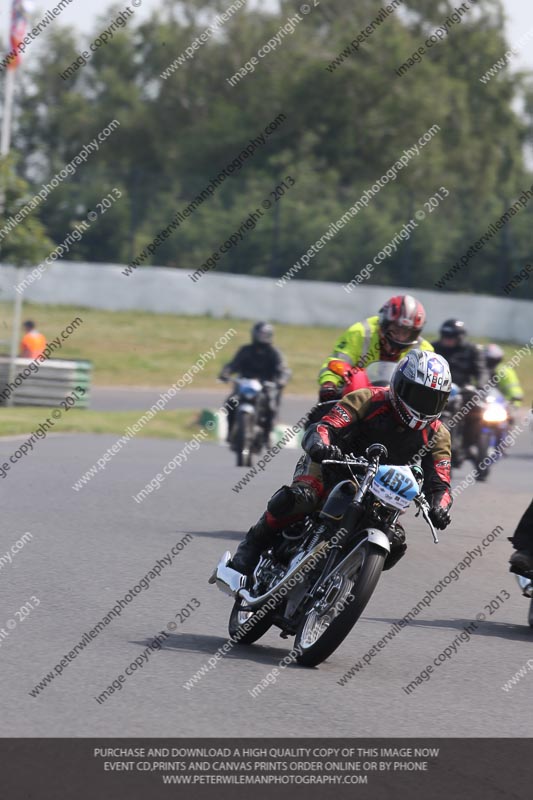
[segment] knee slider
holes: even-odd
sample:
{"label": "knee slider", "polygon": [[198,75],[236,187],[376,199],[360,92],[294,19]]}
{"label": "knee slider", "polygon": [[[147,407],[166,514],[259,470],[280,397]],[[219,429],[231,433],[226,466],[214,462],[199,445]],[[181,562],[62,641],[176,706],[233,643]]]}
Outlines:
{"label": "knee slider", "polygon": [[294,491],[289,486],[284,486],[272,496],[267,505],[267,511],[275,517],[282,517],[292,512],[294,508],[296,500]]}

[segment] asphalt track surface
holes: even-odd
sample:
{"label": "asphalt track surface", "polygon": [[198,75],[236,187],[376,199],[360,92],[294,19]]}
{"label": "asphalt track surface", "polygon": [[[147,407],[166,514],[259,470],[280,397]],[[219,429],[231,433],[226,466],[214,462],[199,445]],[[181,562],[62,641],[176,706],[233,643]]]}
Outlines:
{"label": "asphalt track surface", "polygon": [[[142,412],[151,406],[169,388],[163,386],[159,388],[137,387],[93,387],[91,392],[90,409],[97,411],[115,411],[138,410]],[[219,383],[219,387],[215,389],[197,390],[183,390],[170,399],[165,407],[166,410],[183,409],[199,409],[208,408],[214,410],[222,406],[231,390],[232,383],[225,384]],[[310,408],[315,399],[311,396],[295,395],[291,394],[282,398],[281,415],[282,421],[295,422]]]}
{"label": "asphalt track surface", "polygon": [[[522,597],[506,564],[511,550],[507,539],[531,498],[532,436],[528,431],[485,483],[469,487],[455,503],[453,523],[436,546],[424,524],[408,514],[408,555],[392,570],[384,574],[360,621],[340,649],[324,664],[312,670],[291,665],[255,699],[248,692],[288,654],[292,640],[282,640],[272,628],[256,646],[235,648],[189,691],[182,686],[226,641],[231,600],[206,581],[224,549],[233,550],[246,529],[258,517],[271,493],[289,479],[298,453],[284,450],[238,494],[231,489],[241,476],[227,448],[205,443],[140,505],[131,498],[184,446],[177,440],[133,439],[78,493],[71,486],[116,439],[106,435],[48,435],[3,478],[3,515],[0,556],[27,530],[34,536],[0,572],[0,640],[2,710],[0,726],[1,736],[482,736],[530,736],[529,710],[533,671],[506,693],[501,686],[532,657],[533,631],[526,625],[528,601]],[[498,524],[505,531],[453,582],[344,687],[336,681]],[[36,698],[28,694],[82,638],[187,532],[194,538],[123,610]],[[511,594],[500,609],[479,624],[469,641],[408,696],[403,689],[503,591]],[[101,705],[94,699],[146,649],[152,640],[195,597],[201,604],[124,684]],[[1,439],[2,462],[16,449],[22,439]],[[40,602],[23,621],[17,611],[34,595]]]}
{"label": "asphalt track surface", "polygon": [[[168,387],[162,386],[158,388],[150,387],[92,387],[91,394],[90,409],[98,411],[111,411],[144,410],[150,407]],[[229,391],[230,384],[225,385],[219,383],[219,389],[197,390],[182,390],[169,400],[167,409],[217,407],[221,405]]]}

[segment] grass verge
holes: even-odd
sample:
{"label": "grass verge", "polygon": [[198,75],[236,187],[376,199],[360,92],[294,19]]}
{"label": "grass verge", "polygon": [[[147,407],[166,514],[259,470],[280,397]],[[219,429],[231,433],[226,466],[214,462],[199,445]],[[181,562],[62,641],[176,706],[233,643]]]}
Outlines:
{"label": "grass verge", "polygon": [[[77,307],[36,305],[25,303],[24,318],[32,317],[49,340],[59,335],[74,318],[81,317],[83,322],[64,343],[59,355],[63,358],[76,358],[92,360],[94,367],[93,385],[167,387],[174,383],[195,364],[201,352],[206,352],[232,327],[237,333],[193,378],[190,388],[219,388],[222,395],[227,390],[215,382],[222,367],[242,344],[249,341],[251,322],[235,319],[219,319],[138,312],[111,312]],[[275,344],[284,352],[294,376],[287,388],[288,393],[315,394],[318,369],[331,350],[342,329],[276,324]],[[76,424],[78,430],[90,425],[105,427],[110,424],[115,433],[119,417],[128,423],[137,414],[89,413],[71,411],[74,417],[64,419],[66,426]],[[533,398],[533,356],[525,356],[516,368],[526,395],[525,405],[530,406]],[[5,339],[8,338],[12,306],[1,302],[0,309]],[[163,435],[160,430],[167,430],[173,426],[156,419],[147,426],[147,435]],[[519,347],[513,344],[500,343],[505,351],[506,359],[510,359]],[[0,351],[7,352],[6,340],[0,343]],[[8,419],[6,409],[1,409],[0,419]],[[21,409],[28,412],[31,421],[35,412]],[[426,338],[436,338],[429,331]],[[181,424],[176,415],[175,424]],[[162,412],[161,416],[175,412]]]}
{"label": "grass verge", "polygon": [[[137,422],[142,415],[142,411],[107,412],[71,409],[67,412],[62,411],[62,417],[55,420],[51,433],[78,433],[123,434],[126,428]],[[199,430],[198,413],[186,410],[160,411],[137,435],[148,437],[190,439]],[[51,416],[52,409],[42,408],[17,408],[0,408],[0,436],[30,434]]]}
{"label": "grass verge", "polygon": [[[79,317],[84,321],[55,354],[62,358],[85,359],[92,361],[94,366],[93,383],[97,386],[169,386],[178,380],[198,359],[200,354],[209,351],[224,334],[232,328],[237,332],[193,380],[193,388],[221,388],[216,379],[224,364],[230,361],[237,349],[250,339],[251,322],[234,319],[215,319],[208,317],[190,317],[134,311],[130,312],[114,312],[74,307],[24,304],[24,318],[34,318],[39,329],[50,341],[59,335],[74,318]],[[293,371],[290,392],[314,393],[317,373],[321,362],[326,356],[336,337],[336,331],[329,328],[298,327],[276,324],[276,344],[285,354]],[[11,321],[11,306],[0,303],[0,315],[6,324],[3,328],[7,340]],[[7,353],[7,341],[0,344],[0,350]]]}

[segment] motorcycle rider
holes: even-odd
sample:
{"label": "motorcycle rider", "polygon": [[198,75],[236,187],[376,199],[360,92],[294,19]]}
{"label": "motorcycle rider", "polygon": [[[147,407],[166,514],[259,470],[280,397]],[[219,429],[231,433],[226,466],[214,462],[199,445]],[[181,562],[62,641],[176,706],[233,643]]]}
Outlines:
{"label": "motorcycle rider", "polygon": [[440,330],[440,339],[432,343],[435,352],[443,356],[449,363],[453,382],[462,388],[468,385],[473,385],[477,388],[483,387],[488,378],[483,351],[481,347],[466,341],[467,332],[464,321],[456,319],[449,319],[442,324]]}
{"label": "motorcycle rider", "polygon": [[511,367],[505,364],[499,367],[504,357],[504,351],[497,344],[491,343],[485,347],[485,356],[487,368],[492,379],[497,373],[499,377],[498,388],[509,404],[515,409],[520,407],[524,398],[524,394],[516,371]]}
{"label": "motorcycle rider", "polygon": [[[269,500],[266,511],[240,544],[229,566],[248,576],[253,572],[263,551],[273,545],[279,532],[289,524],[320,508],[330,488],[324,480],[321,464],[322,460],[341,457],[344,452],[363,456],[368,445],[379,442],[387,447],[390,464],[404,465],[419,460],[424,473],[424,490],[431,506],[430,516],[435,527],[443,530],[450,522],[449,510],[452,504],[450,488],[451,452],[450,434],[438,419],[446,404],[451,388],[451,374],[445,359],[430,352],[416,349],[409,352],[395,368],[389,388],[365,388],[345,395],[322,420],[308,429],[301,443],[305,453],[298,461],[291,486],[283,486]],[[406,551],[405,534],[397,523],[391,549],[385,568],[393,566]]]}
{"label": "motorcycle rider", "polygon": [[[224,366],[219,376],[220,381],[227,382],[234,373],[242,378],[255,379],[259,380],[262,384],[271,383],[273,387],[263,386],[267,399],[267,417],[265,421],[265,443],[268,441],[281,400],[282,390],[290,378],[290,371],[281,352],[273,346],[274,329],[272,325],[263,321],[255,323],[251,330],[252,342],[241,347],[234,356],[232,360]],[[237,401],[231,394],[226,403],[228,410],[228,441],[230,438]]]}
{"label": "motorcycle rider", "polygon": [[432,345],[420,336],[426,321],[426,314],[422,304],[410,295],[397,295],[389,299],[379,310],[378,315],[370,317],[354,324],[344,332],[334,345],[333,354],[323,364],[319,374],[319,402],[326,402],[338,399],[342,394],[343,378],[327,369],[330,359],[335,358],[344,361],[349,365],[363,368],[376,361],[385,361],[398,362],[411,349],[416,347],[422,350],[433,351]]}
{"label": "motorcycle rider", "polygon": [[510,571],[523,576],[533,578],[533,499],[521,518],[512,538],[510,539],[515,550],[510,559]]}
{"label": "motorcycle rider", "polygon": [[[483,348],[466,340],[467,333],[464,321],[456,319],[449,319],[442,323],[440,330],[440,339],[432,343],[436,352],[444,357],[449,363],[453,381],[460,389],[460,405],[467,406],[474,396],[488,381],[488,373]],[[464,457],[471,458],[476,464],[478,460],[474,457],[479,439],[481,420],[479,406],[475,405],[461,419],[456,429],[454,448],[455,455],[460,461]],[[476,480],[481,482],[487,479],[486,467],[478,466]]]}

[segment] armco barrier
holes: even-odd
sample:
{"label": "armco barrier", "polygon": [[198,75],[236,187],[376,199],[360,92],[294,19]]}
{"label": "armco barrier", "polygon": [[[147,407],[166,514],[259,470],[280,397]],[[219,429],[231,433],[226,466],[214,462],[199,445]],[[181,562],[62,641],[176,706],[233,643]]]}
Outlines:
{"label": "armco barrier", "polygon": [[[38,365],[38,371],[29,372],[29,365],[35,363],[31,359],[17,358],[15,362],[15,372],[11,396],[14,406],[42,406],[55,407],[77,387],[85,388],[85,394],[74,402],[77,408],[85,408],[89,406],[92,369],[92,362],[83,360],[49,359]],[[6,405],[4,394],[8,386],[9,365],[10,359],[5,356],[0,356],[0,405]],[[26,370],[26,375],[21,374]]]}
{"label": "armco barrier", "polygon": [[[156,267],[140,268],[127,277],[123,273],[124,266],[61,261],[50,266],[39,279],[24,289],[24,301],[54,305],[65,305],[108,310],[141,310],[150,312],[189,315],[209,315],[217,318],[264,319],[292,324],[317,325],[341,329],[377,310],[389,296],[401,293],[413,293],[424,305],[428,314],[427,332],[434,335],[444,319],[455,317],[466,320],[471,335],[492,337],[496,334],[499,340],[523,344],[530,341],[533,302],[485,295],[423,290],[412,287],[361,285],[350,293],[344,291],[343,284],[318,281],[292,280],[282,287],[277,286],[276,279],[214,272],[203,275],[202,280],[192,283],[186,270]],[[15,285],[19,285],[32,270],[0,265],[0,295],[5,302],[15,296]],[[353,272],[357,272],[361,265],[354,263]]]}

